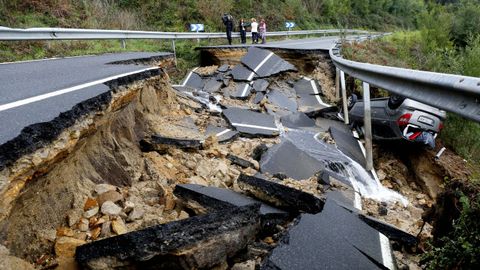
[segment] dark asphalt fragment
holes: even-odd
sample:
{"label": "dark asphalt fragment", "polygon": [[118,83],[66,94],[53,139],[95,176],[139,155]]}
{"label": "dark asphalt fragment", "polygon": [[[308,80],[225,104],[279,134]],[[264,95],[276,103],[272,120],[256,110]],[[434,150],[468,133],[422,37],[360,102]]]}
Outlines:
{"label": "dark asphalt fragment", "polygon": [[76,260],[83,267],[94,269],[102,269],[102,265],[139,269],[201,269],[210,268],[223,262],[253,241],[260,228],[259,204],[251,204],[246,206],[224,209],[207,214],[165,224],[155,226],[121,235],[108,238],[86,244],[77,248],[76,253]]}
{"label": "dark asphalt fragment", "polygon": [[193,71],[189,73],[183,84],[183,86],[185,86],[199,90],[202,90],[205,84],[205,83],[201,76]]}
{"label": "dark asphalt fragment", "polygon": [[257,92],[255,95],[254,100],[253,98],[253,103],[255,104],[259,104],[264,99],[265,95],[263,92]]}
{"label": "dark asphalt fragment", "polygon": [[232,162],[232,163],[237,165],[243,168],[249,168],[247,167],[253,168],[255,167],[254,164],[249,161],[239,157],[231,154],[227,154],[226,158]]}
{"label": "dark asphalt fragment", "polygon": [[191,209],[197,214],[203,214],[214,211],[220,211],[229,208],[246,206],[252,204],[261,204],[260,213],[261,217],[262,231],[274,231],[276,225],[284,223],[289,217],[289,213],[261,202],[245,195],[226,189],[214,187],[210,187],[192,184],[180,184],[175,187],[174,193],[176,197],[181,199],[186,206]]}
{"label": "dark asphalt fragment", "polygon": [[234,93],[233,92],[230,96],[233,98],[240,99],[246,99],[250,97],[252,87],[251,86],[249,83],[237,83],[236,86]]}
{"label": "dark asphalt fragment", "polygon": [[221,81],[219,81],[214,78],[211,78],[207,80],[203,88],[203,91],[210,93],[212,93],[219,92],[222,86],[223,86],[223,82]]}
{"label": "dark asphalt fragment", "polygon": [[271,137],[276,136],[280,133],[276,125],[273,116],[251,111],[250,110],[233,107],[231,107],[223,110],[223,114],[229,123],[239,131],[242,135],[247,136],[253,137],[262,136]]}
{"label": "dark asphalt fragment", "polygon": [[315,121],[307,116],[305,113],[299,112],[297,112],[280,118],[280,120],[284,127],[294,128],[311,127],[315,127]]}
{"label": "dark asphalt fragment", "polygon": [[[337,204],[334,200],[328,199],[323,211],[315,215],[307,214],[302,214],[298,223],[292,227],[265,261],[261,269],[341,269],[394,269],[389,247],[382,247],[379,233],[361,221],[358,217]],[[383,255],[390,257],[383,259]]]}
{"label": "dark asphalt fragment", "polygon": [[229,70],[229,66],[228,64],[224,64],[222,65],[219,67],[218,67],[217,71],[223,73],[228,71]]}
{"label": "dark asphalt fragment", "polygon": [[228,128],[209,125],[206,130],[205,132],[206,136],[216,135],[218,142],[224,142],[232,140],[238,137],[239,132],[235,130]]}
{"label": "dark asphalt fragment", "polygon": [[393,241],[395,241],[405,246],[409,247],[413,247],[417,245],[418,241],[416,237],[410,234],[391,225],[377,219],[359,213],[358,215],[360,219],[373,228],[384,234],[388,238]]}
{"label": "dark asphalt fragment", "polygon": [[269,102],[270,103],[284,110],[286,110],[290,112],[296,112],[297,110],[297,103],[295,99],[296,98],[289,97],[278,89],[274,89],[269,92],[266,96]]}
{"label": "dark asphalt fragment", "polygon": [[268,149],[267,145],[265,144],[261,144],[257,146],[253,149],[251,156],[254,160],[259,161],[261,160],[262,156]]}
{"label": "dark asphalt fragment", "polygon": [[278,74],[282,72],[291,71],[298,71],[293,65],[276,55],[272,52],[268,50],[262,49],[255,47],[250,47],[246,55],[241,58],[241,62],[256,73],[260,78],[269,77]]}
{"label": "dark asphalt fragment", "polygon": [[183,139],[166,137],[159,135],[153,135],[149,138],[146,138],[140,141],[141,150],[145,152],[152,151],[156,151],[160,153],[165,153],[169,147],[176,147],[181,149],[190,150],[199,150],[202,146],[202,142],[199,140],[187,139]]}
{"label": "dark asphalt fragment", "polygon": [[291,212],[296,213],[300,212],[315,213],[322,211],[324,203],[324,199],[308,193],[271,181],[256,177],[241,174],[237,180],[237,182],[240,188],[261,201],[267,202],[281,209]]}
{"label": "dark asphalt fragment", "polygon": [[238,64],[232,69],[231,74],[232,76],[235,81],[252,81],[255,76],[255,74],[254,72],[243,65],[242,64]]}
{"label": "dark asphalt fragment", "polygon": [[359,141],[355,138],[351,132],[347,133],[338,129],[334,127],[330,127],[330,132],[338,148],[346,155],[364,167],[366,166],[366,160],[361,148],[360,149]]}
{"label": "dark asphalt fragment", "polygon": [[269,85],[269,81],[268,81],[264,79],[258,79],[254,81],[253,86],[254,91],[259,92],[266,92],[267,89]]}
{"label": "dark asphalt fragment", "polygon": [[307,112],[316,111],[327,108],[332,106],[323,101],[321,94],[321,88],[319,84],[315,80],[307,78],[302,78],[295,83],[294,88],[296,92],[298,97],[299,111],[303,112]]}

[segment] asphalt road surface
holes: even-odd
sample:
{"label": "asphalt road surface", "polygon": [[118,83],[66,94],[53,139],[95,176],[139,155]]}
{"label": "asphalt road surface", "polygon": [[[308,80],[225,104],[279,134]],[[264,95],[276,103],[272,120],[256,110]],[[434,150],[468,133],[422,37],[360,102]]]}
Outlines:
{"label": "asphalt road surface", "polygon": [[118,53],[96,56],[88,56],[9,63],[0,64],[0,145],[18,136],[23,128],[36,123],[51,121],[61,113],[69,110],[76,104],[110,90],[103,82],[116,77],[139,72],[151,68],[145,65],[125,64],[110,64],[114,62],[120,62],[138,59],[148,59],[160,57],[168,57],[171,53]]}

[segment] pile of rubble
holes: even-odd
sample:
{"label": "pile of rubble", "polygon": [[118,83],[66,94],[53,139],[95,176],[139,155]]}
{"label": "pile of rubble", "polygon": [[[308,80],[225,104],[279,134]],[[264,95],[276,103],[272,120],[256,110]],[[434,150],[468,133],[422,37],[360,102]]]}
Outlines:
{"label": "pile of rubble", "polygon": [[198,104],[157,122],[152,129],[154,133],[140,141],[140,148],[144,153],[145,173],[129,187],[120,188],[103,184],[95,186],[94,197],[86,199],[81,218],[67,227],[57,229],[57,257],[65,239],[81,239],[73,245],[77,262],[82,266],[92,269],[124,268],[171,269],[212,268],[219,269],[306,269],[312,266],[343,268],[395,268],[388,238],[402,247],[416,245],[416,238],[387,224],[366,216],[354,206],[356,193],[344,170],[352,161],[338,150],[329,132],[333,124],[341,134],[349,132],[341,124],[325,119],[313,119],[309,117],[330,106],[322,100],[321,87],[315,81],[295,74],[295,67],[268,51],[252,47],[239,64],[233,67],[228,66],[199,68],[190,73],[182,84],[175,86],[177,98],[193,100]]}

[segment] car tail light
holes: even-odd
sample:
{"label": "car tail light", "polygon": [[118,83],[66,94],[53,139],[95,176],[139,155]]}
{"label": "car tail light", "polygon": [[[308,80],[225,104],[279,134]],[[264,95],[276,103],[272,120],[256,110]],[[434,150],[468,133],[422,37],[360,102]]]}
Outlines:
{"label": "car tail light", "polygon": [[441,131],[444,127],[444,126],[443,122],[440,122],[439,127],[439,131]]}
{"label": "car tail light", "polygon": [[411,113],[408,113],[404,114],[398,118],[397,123],[400,126],[406,126],[409,122],[411,118],[412,114]]}

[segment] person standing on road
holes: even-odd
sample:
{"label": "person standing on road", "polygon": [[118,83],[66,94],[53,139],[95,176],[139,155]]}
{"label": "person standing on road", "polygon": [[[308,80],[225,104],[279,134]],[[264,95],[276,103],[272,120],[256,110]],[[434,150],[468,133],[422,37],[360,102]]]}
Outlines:
{"label": "person standing on road", "polygon": [[262,44],[265,44],[266,42],[266,24],[264,19],[261,19],[259,26],[259,33],[260,37],[262,40]]}
{"label": "person standing on road", "polygon": [[223,17],[222,18],[223,23],[226,27],[227,40],[228,40],[230,46],[232,43],[232,39],[231,34],[233,30],[233,24],[234,26],[233,18],[230,14],[224,13]]}
{"label": "person standing on road", "polygon": [[257,23],[255,18],[252,18],[251,21],[251,26],[252,40],[252,44],[257,44],[258,42],[258,23]]}
{"label": "person standing on road", "polygon": [[243,18],[242,18],[239,23],[239,28],[241,40],[241,43],[244,44],[246,43],[246,27],[248,26],[247,23],[245,23]]}

